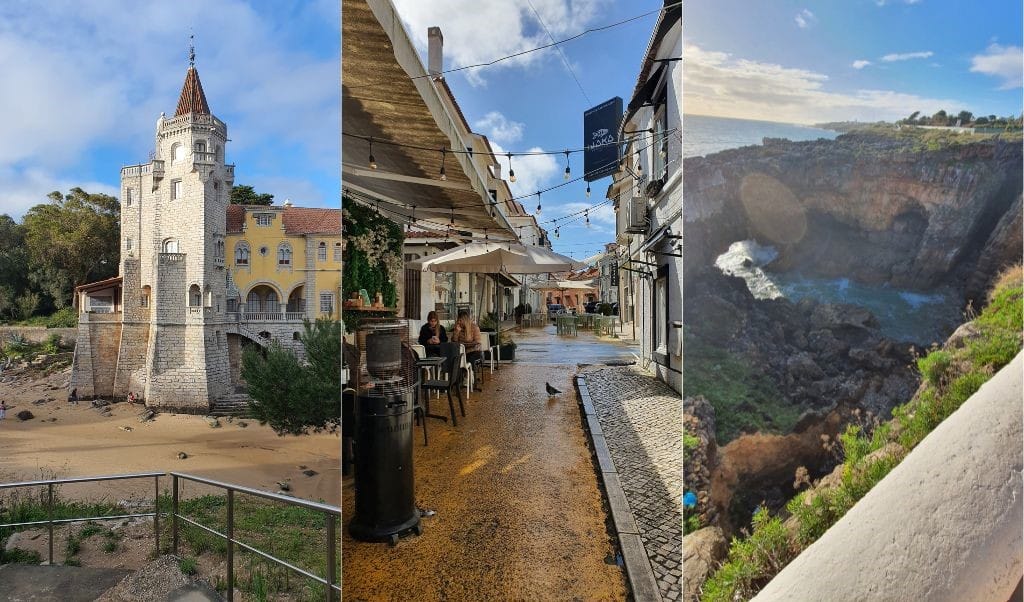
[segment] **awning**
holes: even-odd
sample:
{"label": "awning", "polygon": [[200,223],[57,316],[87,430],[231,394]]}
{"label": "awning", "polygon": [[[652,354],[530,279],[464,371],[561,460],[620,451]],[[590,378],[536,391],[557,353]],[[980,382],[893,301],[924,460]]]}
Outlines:
{"label": "awning", "polygon": [[493,275],[499,286],[506,287],[512,287],[521,286],[520,282],[509,274],[500,273]]}
{"label": "awning", "polygon": [[118,276],[99,281],[85,284],[75,287],[75,292],[88,292],[113,288],[122,286],[123,278],[124,277]]}
{"label": "awning", "polygon": [[667,71],[665,63],[658,63],[657,68],[635,94],[629,103],[627,108],[626,117],[622,123],[626,123],[641,106],[652,103],[655,95],[659,90],[664,76]]}
{"label": "awning", "polygon": [[[380,203],[381,210],[398,221],[415,207],[415,218],[447,224],[454,219],[456,228],[504,232],[514,239],[514,231],[500,211],[491,217],[489,174],[482,172],[468,155],[447,153],[444,157],[446,180],[438,178],[442,162],[441,149],[467,150],[462,141],[469,128],[444,82],[429,77],[390,0],[343,0],[342,5],[343,17],[342,129],[344,134],[343,142],[342,187],[350,196]],[[370,146],[368,141],[351,135],[374,138],[372,150],[377,168],[369,167]],[[427,150],[392,145],[387,142],[417,146]]]}
{"label": "awning", "polygon": [[655,247],[659,245],[666,240],[666,236],[670,235],[668,224],[664,224],[654,231],[639,248],[638,253],[645,253],[650,251]]}

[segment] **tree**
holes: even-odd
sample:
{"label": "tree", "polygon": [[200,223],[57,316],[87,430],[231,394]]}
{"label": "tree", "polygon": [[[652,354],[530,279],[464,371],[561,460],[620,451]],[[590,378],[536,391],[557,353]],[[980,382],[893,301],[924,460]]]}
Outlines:
{"label": "tree", "polygon": [[920,111],[915,111],[904,121],[909,124],[913,124],[915,123],[915,119],[920,115]]}
{"label": "tree", "polygon": [[267,193],[256,193],[251,185],[237,185],[232,187],[230,195],[230,203],[241,205],[262,205],[267,206],[272,204],[274,195]]}
{"label": "tree", "polygon": [[931,124],[938,126],[943,126],[947,125],[948,120],[948,116],[945,110],[940,110],[934,114],[931,119]]}
{"label": "tree", "polygon": [[961,125],[965,126],[973,121],[973,113],[969,111],[963,110],[958,113],[957,119],[960,121]]}
{"label": "tree", "polygon": [[18,311],[15,300],[19,292],[27,290],[28,286],[27,254],[24,244],[24,229],[9,216],[5,214],[0,216],[0,319],[7,318],[17,318]]}
{"label": "tree", "polygon": [[248,385],[248,392],[253,401],[250,406],[256,419],[271,426],[278,434],[303,434],[309,431],[335,430],[340,422],[341,331],[339,322],[319,318],[314,324],[304,320],[304,333],[299,337],[305,347],[308,364],[303,365],[295,355],[274,340],[263,353],[252,345],[243,352],[242,375]]}
{"label": "tree", "polygon": [[25,247],[29,264],[29,279],[41,287],[51,298],[53,306],[60,308],[70,304],[74,286],[116,275],[120,253],[119,201],[107,194],[90,194],[75,186],[64,196],[57,190],[48,195],[50,202],[32,207],[26,214],[23,221]]}
{"label": "tree", "polygon": [[988,123],[989,123],[989,119],[984,116],[980,116],[975,119],[975,124],[978,125],[984,125]]}

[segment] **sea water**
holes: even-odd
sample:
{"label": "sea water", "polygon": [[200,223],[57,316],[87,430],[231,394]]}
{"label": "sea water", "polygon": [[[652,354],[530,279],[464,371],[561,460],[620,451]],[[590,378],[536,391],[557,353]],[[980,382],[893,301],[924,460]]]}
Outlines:
{"label": "sea water", "polygon": [[927,293],[899,289],[884,285],[872,285],[855,282],[847,278],[812,278],[794,272],[774,273],[764,267],[778,256],[774,247],[760,245],[751,239],[733,243],[727,252],[718,257],[715,265],[724,273],[743,278],[755,298],[770,299],[782,297],[795,301],[805,298],[812,298],[821,302],[854,304],[869,310],[878,320],[881,332],[892,339],[925,345],[943,341],[961,316],[955,293],[950,289],[941,289]]}
{"label": "sea water", "polygon": [[800,141],[836,138],[838,132],[803,125],[683,114],[683,157],[704,156],[727,149],[753,145],[761,145],[764,137],[782,138],[794,141]]}

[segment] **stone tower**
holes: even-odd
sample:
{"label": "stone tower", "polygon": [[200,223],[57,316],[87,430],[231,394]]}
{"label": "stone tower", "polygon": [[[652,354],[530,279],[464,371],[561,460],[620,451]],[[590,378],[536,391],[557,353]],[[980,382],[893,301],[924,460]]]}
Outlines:
{"label": "stone tower", "polygon": [[167,119],[162,113],[157,122],[154,157],[148,164],[122,169],[121,275],[124,280],[121,358],[139,357],[140,362],[124,361],[135,370],[118,370],[119,382],[142,393],[149,407],[184,412],[207,412],[210,402],[231,391],[227,347],[225,247],[226,210],[234,177],[234,166],[225,164],[227,126],[211,113],[194,62],[193,52],[174,116]]}

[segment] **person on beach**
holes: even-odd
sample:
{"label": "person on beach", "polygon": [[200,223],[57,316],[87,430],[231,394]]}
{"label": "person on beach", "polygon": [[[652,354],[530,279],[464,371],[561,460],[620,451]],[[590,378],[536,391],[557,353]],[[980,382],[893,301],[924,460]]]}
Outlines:
{"label": "person on beach", "polygon": [[0,401],[0,420],[4,420],[6,416],[7,406],[5,401]]}
{"label": "person on beach", "polygon": [[127,400],[130,405],[134,405],[136,403],[137,399],[134,393],[135,392],[130,391],[128,395]]}
{"label": "person on beach", "polygon": [[427,322],[421,329],[418,339],[419,344],[424,345],[428,355],[439,355],[439,344],[449,341],[446,329],[440,324],[436,311],[429,311],[427,318]]}
{"label": "person on beach", "polygon": [[76,404],[77,406],[78,402],[77,388],[73,388],[71,392],[68,399],[69,403]]}

